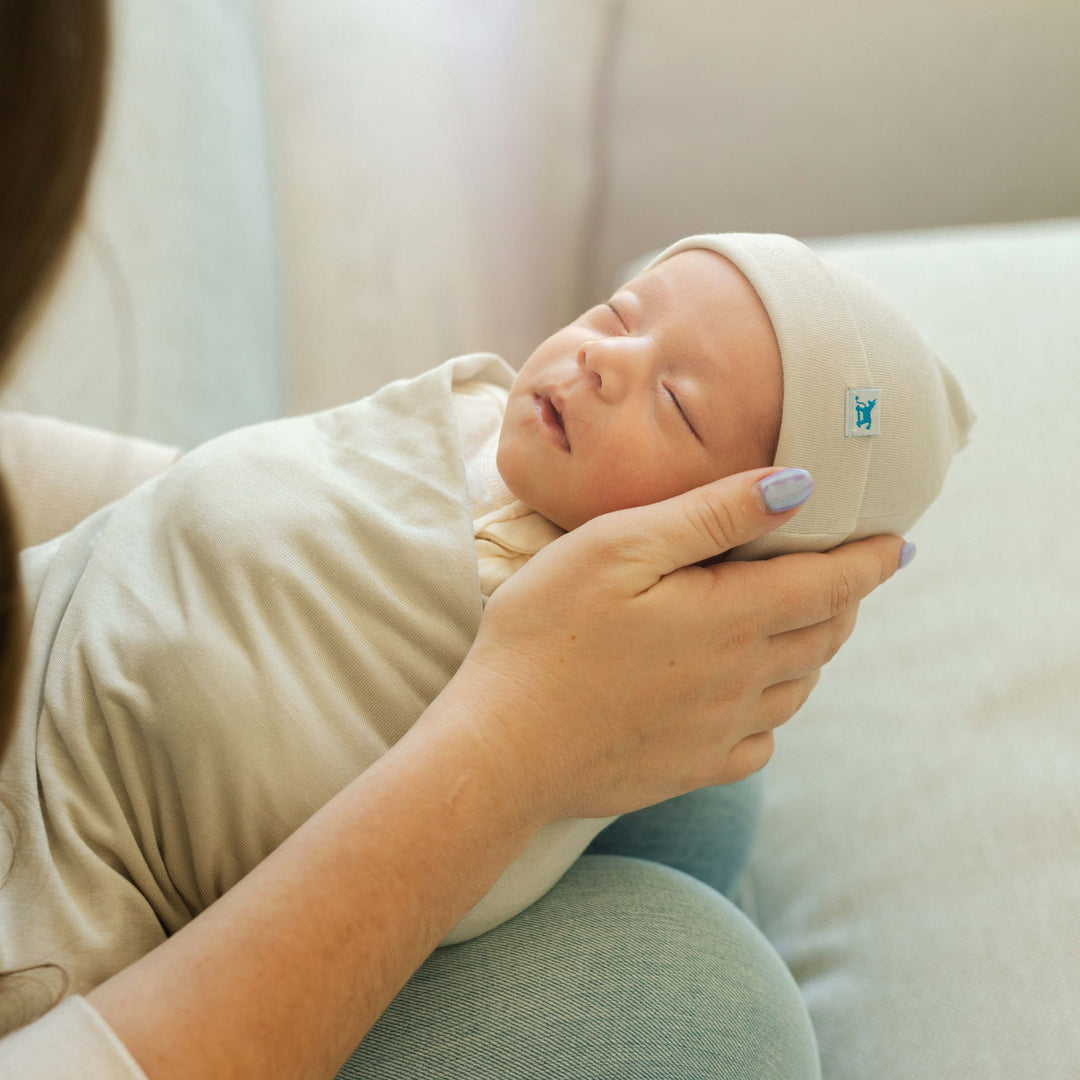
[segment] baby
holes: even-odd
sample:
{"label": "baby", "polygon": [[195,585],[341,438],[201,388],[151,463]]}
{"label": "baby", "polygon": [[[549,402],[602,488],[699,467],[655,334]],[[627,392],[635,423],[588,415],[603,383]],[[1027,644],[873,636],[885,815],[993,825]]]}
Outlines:
{"label": "baby", "polygon": [[[545,544],[601,513],[668,497],[721,476],[768,464],[807,467],[815,480],[815,496],[789,523],[727,557],[759,558],[785,551],[822,550],[872,533],[906,532],[939,492],[951,455],[966,439],[973,418],[955,381],[900,313],[870,284],[787,237],[731,234],[690,237],[669,248],[611,297],[541,344],[516,376],[500,357],[474,353],[334,410],[252,426],[215,438],[59,538],[23,551],[21,570],[32,623],[20,715],[0,784],[19,809],[19,843],[0,851],[0,865],[11,868],[0,898],[0,970],[54,961],[68,972],[71,992],[83,993],[152,948],[219,897],[408,730],[458,669],[477,632],[484,598]],[[543,831],[443,942],[464,941],[510,918],[548,891],[610,819],[556,822]],[[10,1026],[16,1003],[6,997],[0,1032]],[[24,1000],[18,1020],[30,1020],[35,1005]]]}
{"label": "baby", "polygon": [[[478,551],[485,594],[557,533],[549,523],[567,531],[604,512],[665,499],[722,476],[771,465],[806,467],[815,480],[814,497],[791,522],[725,556],[729,559],[755,559],[793,551],[821,551],[880,532],[906,533],[941,490],[952,453],[964,445],[975,417],[958,384],[900,311],[868,280],[820,257],[791,237],[766,234],[714,234],[689,237],[667,248],[613,295],[538,346],[501,398],[506,414],[486,416],[485,439],[470,472],[489,478],[485,491],[469,485],[477,520]],[[454,398],[463,432],[485,424],[476,408],[470,413],[461,395],[481,388],[465,384]]]}

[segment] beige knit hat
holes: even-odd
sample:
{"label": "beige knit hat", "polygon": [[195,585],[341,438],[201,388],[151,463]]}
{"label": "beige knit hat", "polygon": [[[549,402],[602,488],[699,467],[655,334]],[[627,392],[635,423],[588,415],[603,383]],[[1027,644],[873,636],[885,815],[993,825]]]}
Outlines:
{"label": "beige knit hat", "polygon": [[814,481],[814,494],[792,520],[754,541],[731,550],[730,559],[754,560],[791,552],[828,550],[842,543],[885,532],[904,536],[939,494],[953,453],[966,444],[975,416],[956,379],[893,302],[862,276],[821,257],[794,238],[777,234],[726,233],[690,236],[664,249],[644,270],[683,250],[705,247],[730,259],[753,285],[770,317],[781,352],[784,386],[781,427],[774,464],[808,469]]}

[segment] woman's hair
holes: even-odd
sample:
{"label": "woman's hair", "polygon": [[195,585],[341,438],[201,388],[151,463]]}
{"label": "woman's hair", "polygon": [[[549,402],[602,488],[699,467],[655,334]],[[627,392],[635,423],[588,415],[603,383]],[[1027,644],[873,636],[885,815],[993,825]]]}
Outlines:
{"label": "woman's hair", "polygon": [[[107,0],[1,0],[0,11],[0,385],[9,373],[12,355],[57,276],[82,207],[102,123],[108,53]],[[10,502],[0,472],[0,761],[9,745],[14,723],[27,642],[18,570],[18,540]],[[0,988],[15,974],[0,975]],[[5,809],[14,813],[1,793]],[[0,867],[0,884],[7,877]]]}
{"label": "woman's hair", "polygon": [[[0,199],[0,384],[9,373],[11,356],[56,277],[82,207],[102,122],[108,49],[107,0],[16,0],[0,5]],[[10,738],[25,647],[18,576],[17,541],[10,504],[0,476],[0,759]]]}

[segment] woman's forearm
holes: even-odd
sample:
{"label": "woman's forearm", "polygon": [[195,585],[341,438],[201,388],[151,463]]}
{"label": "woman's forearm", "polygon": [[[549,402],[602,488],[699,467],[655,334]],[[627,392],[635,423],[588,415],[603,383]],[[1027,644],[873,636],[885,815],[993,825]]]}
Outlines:
{"label": "woman's forearm", "polygon": [[179,933],[87,995],[152,1079],[258,1076],[263,1080],[332,1077],[407,981],[447,933],[488,890],[544,824],[506,756],[478,733],[473,703],[466,703],[452,682],[420,721],[392,750],[318,812],[248,876]]}

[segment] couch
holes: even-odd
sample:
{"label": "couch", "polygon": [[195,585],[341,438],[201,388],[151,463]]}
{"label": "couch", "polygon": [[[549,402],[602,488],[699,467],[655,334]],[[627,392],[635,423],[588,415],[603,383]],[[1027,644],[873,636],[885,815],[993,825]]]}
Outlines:
{"label": "couch", "polygon": [[86,504],[109,500],[183,450],[232,427],[339,404],[462,352],[492,349],[519,366],[534,345],[626,276],[634,262],[683,234],[712,230],[785,231],[876,281],[907,311],[959,378],[979,417],[938,501],[911,531],[918,559],[863,603],[857,628],[801,711],[781,732],[766,777],[764,820],[738,901],[775,945],[803,991],[817,1032],[825,1080],[1071,1080],[1080,1075],[1080,432],[1074,416],[1080,383],[1080,7],[1043,0],[943,6],[928,0],[733,3],[585,0],[386,4],[353,0],[188,0],[165,6],[119,0],[110,119],[84,225],[57,291],[0,400],[5,409],[48,418],[73,439],[112,438],[146,469],[120,474],[97,459],[40,467],[54,450],[0,443],[6,469],[16,472],[29,543],[67,525],[92,506],[60,504],[58,492],[78,487]]}

